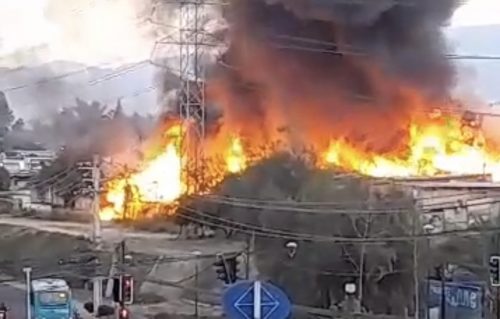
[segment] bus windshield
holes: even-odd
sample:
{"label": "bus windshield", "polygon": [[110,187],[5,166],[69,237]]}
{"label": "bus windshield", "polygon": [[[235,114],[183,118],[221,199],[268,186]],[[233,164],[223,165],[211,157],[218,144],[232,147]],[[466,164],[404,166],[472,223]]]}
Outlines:
{"label": "bus windshield", "polygon": [[63,305],[67,304],[68,300],[68,294],[65,292],[42,292],[40,293],[39,294],[39,299],[40,305],[44,306],[48,305],[50,306],[59,305]]}

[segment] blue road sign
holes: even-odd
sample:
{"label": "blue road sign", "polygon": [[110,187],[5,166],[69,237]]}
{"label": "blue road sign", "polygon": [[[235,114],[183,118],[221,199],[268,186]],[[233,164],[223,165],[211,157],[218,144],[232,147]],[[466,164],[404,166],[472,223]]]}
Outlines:
{"label": "blue road sign", "polygon": [[[255,286],[258,290],[259,285],[255,285],[254,281],[240,281],[228,288],[223,297],[223,309],[228,318],[233,319],[253,319],[255,310],[260,311],[260,319],[285,319],[289,317],[292,307],[289,299],[285,293],[280,289],[273,285],[268,283],[260,282],[260,294],[255,294]],[[260,296],[260,307],[255,307],[256,301],[259,305],[259,300],[255,300],[255,295]]]}
{"label": "blue road sign", "polygon": [[[472,283],[449,282],[445,282],[444,293],[446,309],[446,317],[458,319],[471,319],[482,318],[483,309],[482,305],[483,293],[483,289],[481,285]],[[427,307],[440,309],[441,305],[441,298],[443,294],[441,281],[433,280],[429,280],[429,295],[426,299],[427,303]]]}

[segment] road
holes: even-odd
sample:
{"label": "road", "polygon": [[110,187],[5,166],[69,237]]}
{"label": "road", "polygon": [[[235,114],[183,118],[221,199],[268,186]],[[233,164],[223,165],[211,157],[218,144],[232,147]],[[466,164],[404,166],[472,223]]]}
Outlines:
{"label": "road", "polygon": [[[217,239],[197,240],[181,240],[177,238],[179,234],[163,233],[154,233],[129,230],[125,231],[112,225],[107,227],[103,227],[101,234],[105,248],[114,248],[116,244],[124,240],[127,240],[127,250],[129,251],[162,256],[190,256],[195,251],[202,251],[208,255],[215,255],[219,253],[240,252],[247,246],[245,242],[230,241]],[[6,215],[0,215],[0,226],[5,225],[16,227],[29,228],[43,232],[64,234],[70,236],[87,238],[91,231],[91,225],[79,223],[71,222],[52,221],[13,217]]]}
{"label": "road", "polygon": [[7,318],[10,319],[26,319],[26,309],[25,304],[26,296],[24,291],[7,285],[0,285],[0,302],[4,302],[7,306],[9,310]]}

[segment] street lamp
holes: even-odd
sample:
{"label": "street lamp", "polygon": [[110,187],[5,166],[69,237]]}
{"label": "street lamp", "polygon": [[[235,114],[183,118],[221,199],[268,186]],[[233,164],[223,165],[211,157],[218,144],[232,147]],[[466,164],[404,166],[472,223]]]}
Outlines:
{"label": "street lamp", "polygon": [[354,283],[346,283],[344,287],[345,293],[348,295],[354,295],[356,291],[356,284]]}
{"label": "street lamp", "polygon": [[298,245],[297,242],[293,241],[288,241],[285,246],[288,252],[289,259],[290,258],[294,258],[297,252]]}

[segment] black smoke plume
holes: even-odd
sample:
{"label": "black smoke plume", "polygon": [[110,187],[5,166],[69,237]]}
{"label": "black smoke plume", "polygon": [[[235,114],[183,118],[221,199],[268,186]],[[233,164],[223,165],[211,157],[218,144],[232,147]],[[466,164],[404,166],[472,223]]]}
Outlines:
{"label": "black smoke plume", "polygon": [[[401,137],[414,111],[445,103],[449,97],[449,89],[454,85],[454,68],[446,56],[447,49],[442,30],[458,4],[458,0],[402,0],[398,1],[380,0],[371,1],[353,0],[245,0],[233,2],[226,14],[230,27],[230,46],[216,70],[209,86],[212,100],[223,108],[225,124],[253,138],[260,134],[265,140],[284,127],[288,128],[286,139],[304,144],[325,143],[326,139],[342,136],[354,141],[363,141],[363,146],[382,150],[395,146],[393,135]],[[393,134],[388,134],[387,128],[391,128]]]}
{"label": "black smoke plume", "polygon": [[[459,3],[454,0],[409,0],[405,1],[365,0],[241,0],[232,2],[225,14],[229,24],[230,45],[208,83],[210,99],[223,110],[223,126],[255,143],[284,138],[290,145],[324,144],[333,138],[344,137],[361,147],[389,151],[402,145],[410,122],[415,113],[447,102],[454,79],[454,68],[446,56],[446,44],[441,30]],[[333,173],[306,170],[301,164],[283,165],[291,160],[279,158],[263,162],[245,172],[243,176],[225,182],[219,191],[222,196],[288,202],[292,206],[307,202],[349,202],[361,209],[373,208],[390,209],[399,206],[404,213],[399,215],[378,215],[372,219],[354,214],[306,214],[278,211],[270,204],[260,209],[217,204],[203,208],[212,214],[270,229],[326,236],[394,236],[411,234],[410,219],[413,213],[412,199],[400,189],[389,187],[382,193],[375,193],[369,182],[335,177]],[[255,246],[256,264],[261,276],[279,284],[290,296],[294,303],[331,308],[343,300],[343,283],[363,281],[363,306],[371,312],[393,314],[414,313],[416,307],[413,296],[411,247],[409,242],[369,246],[365,253],[362,245],[339,244],[299,241],[297,256],[292,260],[286,256],[285,239],[273,239],[257,236]],[[361,276],[356,265],[362,257],[366,258]]]}

